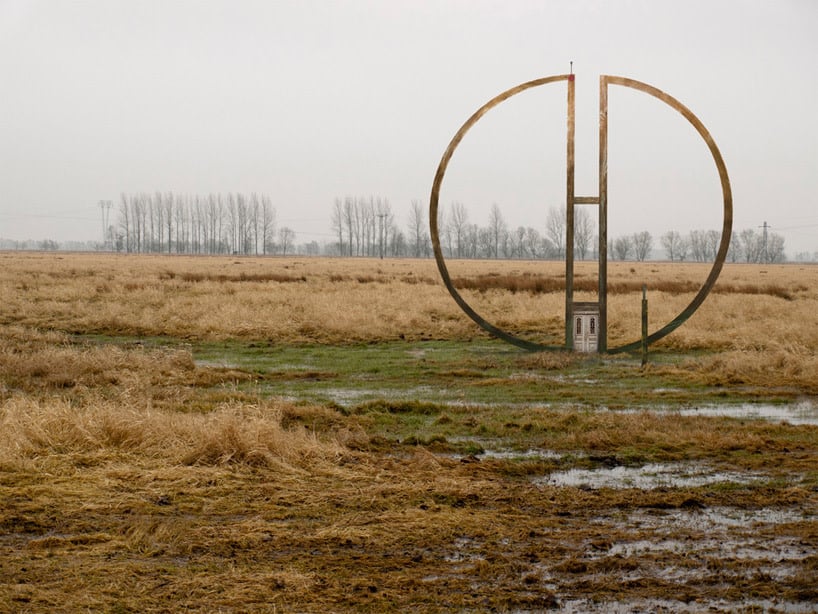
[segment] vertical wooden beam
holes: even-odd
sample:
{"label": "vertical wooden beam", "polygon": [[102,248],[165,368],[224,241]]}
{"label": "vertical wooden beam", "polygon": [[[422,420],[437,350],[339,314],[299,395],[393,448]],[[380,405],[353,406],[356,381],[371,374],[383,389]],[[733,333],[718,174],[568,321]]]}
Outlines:
{"label": "vertical wooden beam", "polygon": [[647,364],[648,354],[648,303],[646,295],[646,285],[643,283],[642,290],[642,337],[641,341],[642,345],[642,355],[641,366],[643,367]]}
{"label": "vertical wooden beam", "polygon": [[575,86],[574,75],[570,73],[567,84],[567,156],[566,197],[566,230],[565,253],[565,346],[567,350],[573,350],[573,336],[572,331],[573,309],[574,244],[574,200],[575,182],[574,175],[575,159],[574,148],[575,126]]}
{"label": "vertical wooden beam", "polygon": [[601,75],[600,79],[599,112],[599,209],[598,213],[599,221],[599,256],[598,263],[599,267],[598,280],[599,321],[598,348],[599,353],[607,353],[607,214],[608,210],[607,193],[608,120],[608,84],[606,75]]}

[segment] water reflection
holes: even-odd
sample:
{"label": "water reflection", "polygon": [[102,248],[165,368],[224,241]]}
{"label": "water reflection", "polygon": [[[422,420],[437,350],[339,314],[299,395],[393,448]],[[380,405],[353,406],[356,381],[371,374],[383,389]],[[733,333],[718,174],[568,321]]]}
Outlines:
{"label": "water reflection", "polygon": [[759,404],[721,405],[687,408],[678,410],[679,415],[692,416],[709,416],[763,419],[774,421],[787,422],[793,425],[818,425],[818,405],[812,400],[805,400],[797,403],[782,405]]}
{"label": "water reflection", "polygon": [[665,464],[653,463],[638,467],[619,466],[611,468],[583,469],[573,469],[555,472],[535,481],[540,483],[558,486],[570,486],[596,489],[601,488],[636,488],[646,490],[660,488],[688,488],[723,482],[746,484],[760,479],[764,476],[749,473],[717,471],[704,465],[692,463],[669,463]]}

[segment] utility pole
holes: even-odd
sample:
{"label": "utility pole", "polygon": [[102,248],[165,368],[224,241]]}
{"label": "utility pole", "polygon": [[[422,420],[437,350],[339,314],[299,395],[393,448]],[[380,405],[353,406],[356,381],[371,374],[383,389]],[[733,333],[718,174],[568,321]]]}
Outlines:
{"label": "utility pole", "polygon": [[109,233],[109,222],[110,210],[112,206],[112,201],[108,200],[100,200],[98,204],[101,210],[102,218],[102,234],[103,248],[106,249],[112,248],[112,245],[109,246],[109,241],[108,237]]}
{"label": "utility pole", "polygon": [[769,264],[768,247],[768,230],[769,226],[765,220],[762,227],[763,229],[763,264]]}

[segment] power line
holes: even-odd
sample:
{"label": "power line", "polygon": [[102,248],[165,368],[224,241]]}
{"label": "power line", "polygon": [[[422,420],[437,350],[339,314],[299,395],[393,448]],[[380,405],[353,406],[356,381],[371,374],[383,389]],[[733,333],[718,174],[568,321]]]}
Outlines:
{"label": "power line", "polygon": [[0,212],[0,217],[8,219],[17,219],[21,218],[30,219],[53,219],[72,220],[95,221],[97,218],[65,215],[47,214],[19,213],[6,213]]}

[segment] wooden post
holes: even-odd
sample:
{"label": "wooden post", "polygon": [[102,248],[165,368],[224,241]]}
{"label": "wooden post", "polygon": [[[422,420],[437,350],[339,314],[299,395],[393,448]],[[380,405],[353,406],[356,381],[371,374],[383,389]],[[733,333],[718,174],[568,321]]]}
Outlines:
{"label": "wooden post", "polygon": [[648,350],[648,302],[646,296],[646,285],[643,284],[642,291],[642,332],[641,342],[642,350],[642,360],[641,364],[643,368],[647,364]]}
{"label": "wooden post", "polygon": [[575,158],[575,85],[573,73],[568,76],[567,89],[567,145],[566,158],[567,162],[566,179],[566,228],[565,251],[565,348],[569,351],[573,349],[573,290],[574,268],[574,250]]}
{"label": "wooden post", "polygon": [[607,335],[607,252],[608,230],[607,222],[608,212],[607,178],[608,174],[608,90],[606,76],[600,76],[599,111],[599,155],[598,200],[599,204],[598,217],[599,230],[598,245],[598,283],[599,319],[598,352],[606,354],[608,350]]}

